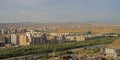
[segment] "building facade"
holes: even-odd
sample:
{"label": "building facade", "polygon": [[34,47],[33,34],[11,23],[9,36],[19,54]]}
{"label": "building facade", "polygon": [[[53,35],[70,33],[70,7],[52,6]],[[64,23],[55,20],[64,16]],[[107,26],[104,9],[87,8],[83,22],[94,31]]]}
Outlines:
{"label": "building facade", "polygon": [[106,48],[105,53],[106,53],[106,57],[107,56],[115,57],[120,56],[120,49],[118,49]]}
{"label": "building facade", "polygon": [[24,34],[20,34],[19,37],[19,45],[25,46],[30,45],[30,43],[28,37]]}
{"label": "building facade", "polygon": [[18,45],[18,35],[16,34],[11,34],[11,44],[14,45]]}

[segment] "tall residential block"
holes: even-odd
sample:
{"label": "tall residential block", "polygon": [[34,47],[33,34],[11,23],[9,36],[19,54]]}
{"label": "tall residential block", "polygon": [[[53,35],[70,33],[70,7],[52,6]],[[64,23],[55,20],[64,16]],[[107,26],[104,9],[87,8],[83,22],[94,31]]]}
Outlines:
{"label": "tall residential block", "polygon": [[18,45],[18,35],[16,34],[11,34],[11,44],[14,45]]}
{"label": "tall residential block", "polygon": [[30,45],[28,37],[24,34],[20,34],[19,37],[19,45],[25,45],[23,46],[27,45]]}

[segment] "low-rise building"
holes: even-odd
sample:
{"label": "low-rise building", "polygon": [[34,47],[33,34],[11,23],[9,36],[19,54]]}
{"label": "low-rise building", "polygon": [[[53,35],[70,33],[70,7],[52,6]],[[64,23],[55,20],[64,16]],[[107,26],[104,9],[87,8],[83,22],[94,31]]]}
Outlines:
{"label": "low-rise building", "polygon": [[86,39],[86,37],[84,36],[67,36],[66,39],[70,41],[85,41]]}
{"label": "low-rise building", "polygon": [[108,56],[115,57],[120,56],[120,49],[108,48],[106,48],[105,53],[106,51],[106,56]]}
{"label": "low-rise building", "polygon": [[108,56],[115,57],[120,56],[120,39],[119,39],[115,41],[108,46],[105,51],[107,57]]}

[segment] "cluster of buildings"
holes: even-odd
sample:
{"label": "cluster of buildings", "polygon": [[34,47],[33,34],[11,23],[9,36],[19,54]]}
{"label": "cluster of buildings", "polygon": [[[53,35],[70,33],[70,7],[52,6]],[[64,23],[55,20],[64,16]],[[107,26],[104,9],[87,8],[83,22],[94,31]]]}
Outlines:
{"label": "cluster of buildings", "polygon": [[2,39],[1,37],[0,39],[4,41],[2,42],[6,45],[16,46],[17,45],[23,45],[21,46],[25,45],[23,46],[30,45],[37,45],[42,44],[46,42],[46,36],[44,34],[40,35],[39,33],[30,34],[28,33],[24,33],[22,34],[14,34],[4,35]]}
{"label": "cluster of buildings", "polygon": [[23,46],[34,45],[38,45],[48,43],[63,43],[69,41],[83,41],[92,39],[97,38],[102,38],[107,36],[111,36],[110,35],[100,34],[91,34],[91,31],[88,31],[84,33],[64,33],[50,32],[45,32],[33,29],[29,29],[23,28],[16,29],[10,28],[12,29],[0,29],[0,46],[5,46],[3,45],[8,46]]}
{"label": "cluster of buildings", "polygon": [[3,28],[5,29],[0,29],[0,34],[12,34],[19,33],[23,33],[27,31],[27,29],[25,28],[9,28],[11,29]]}
{"label": "cluster of buildings", "polygon": [[15,33],[11,34],[4,34],[0,35],[0,45],[3,46],[3,45],[10,46],[23,46],[34,45],[38,45],[48,43],[59,43],[67,41],[66,40],[65,36],[63,35],[56,36],[58,35],[54,36],[56,35],[52,35],[40,32],[26,32],[24,33],[19,33],[13,34]]}

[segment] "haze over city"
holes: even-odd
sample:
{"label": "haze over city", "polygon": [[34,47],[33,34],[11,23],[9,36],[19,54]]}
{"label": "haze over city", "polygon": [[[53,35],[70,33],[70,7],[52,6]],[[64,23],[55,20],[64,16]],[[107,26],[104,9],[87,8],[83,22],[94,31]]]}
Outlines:
{"label": "haze over city", "polygon": [[120,60],[120,0],[0,0],[0,60]]}
{"label": "haze over city", "polygon": [[120,21],[120,0],[0,0],[0,23],[7,23],[24,22],[38,22],[42,23],[57,22],[116,22]]}

